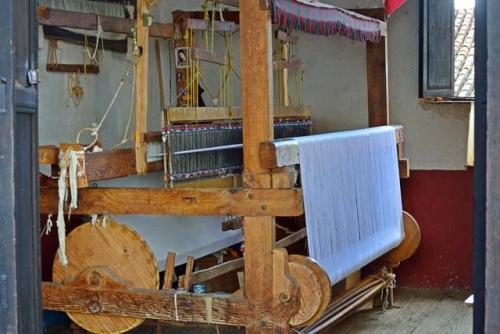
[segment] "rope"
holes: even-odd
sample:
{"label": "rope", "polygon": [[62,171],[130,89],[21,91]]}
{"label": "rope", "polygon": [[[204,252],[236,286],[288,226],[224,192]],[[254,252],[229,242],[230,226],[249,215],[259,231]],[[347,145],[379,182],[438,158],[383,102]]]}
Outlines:
{"label": "rope", "polygon": [[176,321],[179,321],[178,311],[177,298],[177,291],[175,291],[174,298],[174,303],[175,313],[175,317]]}
{"label": "rope", "polygon": [[204,298],[205,303],[207,318],[207,322],[211,324],[213,322],[212,307],[212,301],[213,301],[211,296],[207,296],[205,297]]}
{"label": "rope", "polygon": [[94,138],[90,144],[86,146],[84,146],[84,151],[85,151],[93,146],[97,143],[99,137],[98,130],[95,128],[83,128],[77,134],[75,142],[78,144],[80,144],[80,138],[83,132],[90,132],[91,134]]}
{"label": "rope", "polygon": [[53,226],[53,222],[51,218],[52,218],[52,214],[49,214],[45,225],[41,232],[40,238],[41,237],[43,237],[43,235],[49,235],[51,231]]}
{"label": "rope", "polygon": [[130,129],[132,117],[134,111],[135,93],[135,84],[136,76],[135,67],[134,65],[132,72],[132,81],[131,98],[129,110],[128,120],[127,123],[122,140],[115,147],[115,148],[124,144],[129,141],[128,134],[128,133]]}
{"label": "rope", "polygon": [[58,229],[58,233],[60,261],[63,266],[66,266],[68,263],[66,255],[65,243],[66,231],[64,216],[64,207],[68,199],[68,190],[66,186],[66,177],[69,177],[71,200],[68,218],[69,220],[72,208],[77,208],[78,191],[77,187],[78,157],[77,152],[74,152],[70,147],[65,152],[61,152],[59,164],[60,170],[60,176],[58,182],[58,194],[59,198],[58,207],[58,214],[56,224]]}
{"label": "rope", "polygon": [[[125,79],[129,76],[131,63],[132,62],[128,61],[125,71],[115,92],[100,122],[92,124],[92,127],[82,128],[78,133],[76,139],[76,143],[80,143],[80,137],[82,133],[86,132],[90,132],[94,139],[91,144],[86,146],[83,150],[86,150],[93,146],[97,143],[99,136],[99,132],[104,122],[107,118],[122,89],[125,82]],[[133,110],[133,97],[135,93],[135,84],[132,84],[132,93],[130,106],[129,117],[126,128],[123,140],[118,144],[119,146],[127,141],[126,137],[128,133],[130,126]],[[134,82],[135,80],[135,69],[134,72]]]}
{"label": "rope", "polygon": [[87,43],[87,36],[85,32],[85,51],[89,59],[97,64],[99,64],[98,60],[97,59],[97,53],[99,48],[99,44],[101,41],[103,52],[104,50],[104,46],[103,39],[101,39],[101,34],[102,36],[103,30],[101,24],[101,19],[99,15],[96,15],[97,19],[97,27],[96,42],[94,51],[91,53],[88,48]]}

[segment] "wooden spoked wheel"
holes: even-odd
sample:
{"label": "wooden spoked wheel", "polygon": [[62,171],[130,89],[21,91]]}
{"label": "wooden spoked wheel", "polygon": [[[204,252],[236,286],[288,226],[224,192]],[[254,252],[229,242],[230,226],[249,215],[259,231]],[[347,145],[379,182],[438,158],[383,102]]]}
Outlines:
{"label": "wooden spoked wheel", "polygon": [[330,301],[331,295],[331,285],[327,273],[321,268],[319,264],[310,258],[299,255],[289,255],[288,261],[288,268],[290,273],[298,283],[299,289],[299,311],[290,319],[290,325],[294,327],[305,326],[313,323],[319,319],[325,311]]}
{"label": "wooden spoked wheel", "polygon": [[[100,224],[85,223],[74,230],[66,237],[66,252],[68,263],[67,267],[62,266],[59,259],[59,255],[56,256],[53,266],[53,281],[60,283],[68,282],[90,268],[105,268],[121,279],[128,282],[134,288],[159,289],[159,273],[155,257],[151,250],[141,236],[126,226],[122,225],[110,220],[104,229]],[[88,331],[100,334],[106,334],[123,333],[140,325],[145,320],[140,318],[87,314],[67,312],[68,316],[77,324]]]}

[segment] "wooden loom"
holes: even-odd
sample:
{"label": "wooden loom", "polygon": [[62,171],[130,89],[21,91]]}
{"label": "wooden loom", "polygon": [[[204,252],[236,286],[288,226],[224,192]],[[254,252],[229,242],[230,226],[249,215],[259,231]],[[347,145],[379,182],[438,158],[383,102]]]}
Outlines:
{"label": "wooden loom", "polygon": [[[84,225],[68,237],[68,256],[86,261],[72,261],[67,273],[55,260],[54,269],[54,283],[44,282],[42,287],[44,309],[68,312],[76,323],[96,332],[120,332],[134,327],[147,318],[175,322],[193,322],[247,327],[247,333],[287,333],[292,325],[310,325],[316,321],[323,327],[343,318],[372,298],[390,285],[391,275],[381,274],[377,278],[369,277],[332,299],[330,287],[326,273],[309,258],[287,254],[284,247],[305,237],[304,229],[276,243],[274,217],[297,217],[304,212],[301,190],[295,188],[291,170],[298,162],[294,142],[273,142],[272,79],[272,65],[268,56],[270,52],[271,14],[266,1],[246,0],[240,3],[242,87],[242,107],[244,167],[242,188],[222,189],[168,189],[87,188],[80,191],[79,205],[73,214],[135,214],[221,216],[225,215],[244,216],[245,258],[225,263],[207,270],[192,273],[192,261],[188,268],[180,291],[173,290],[171,285],[173,265],[172,255],[168,256],[164,288],[159,290],[158,269],[144,241],[130,230],[111,222],[108,229],[91,240],[85,238],[89,225]],[[138,44],[142,46],[142,60],[137,65],[136,151],[126,150],[86,154],[87,181],[130,175],[162,168],[155,164],[147,164],[145,148],[148,139],[146,122],[147,98],[147,36],[152,33],[138,14]],[[368,45],[368,74],[370,117],[370,126],[388,124],[385,66],[385,46]],[[245,269],[244,294],[234,295],[189,293],[189,285],[242,267]],[[419,242],[418,224],[405,213],[406,238],[402,244],[374,264],[378,269],[385,266],[388,271],[413,254]],[[56,189],[41,189],[41,213],[56,212],[57,194]],[[401,177],[408,177],[408,161],[402,158],[402,128],[398,127],[397,138]],[[57,147],[41,149],[40,160],[52,165],[57,161]],[[125,239],[123,248],[115,247],[107,254],[92,254],[103,244],[115,244]],[[148,12],[148,1],[137,0],[138,13]],[[125,163],[135,156],[135,166]],[[320,320],[324,312],[329,315],[328,320]]]}

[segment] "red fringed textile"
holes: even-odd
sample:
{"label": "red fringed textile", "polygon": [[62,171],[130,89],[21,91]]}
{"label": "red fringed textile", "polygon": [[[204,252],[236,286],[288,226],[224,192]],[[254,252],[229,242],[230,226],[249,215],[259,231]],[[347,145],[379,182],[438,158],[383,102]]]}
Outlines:
{"label": "red fringed textile", "polygon": [[384,23],[375,19],[339,8],[323,8],[300,3],[295,0],[273,0],[273,15],[274,23],[289,31],[303,31],[309,33],[326,36],[339,35],[355,40],[362,41],[379,42],[382,34]]}
{"label": "red fringed textile", "polygon": [[385,5],[387,14],[390,15],[407,1],[405,0],[385,0]]}

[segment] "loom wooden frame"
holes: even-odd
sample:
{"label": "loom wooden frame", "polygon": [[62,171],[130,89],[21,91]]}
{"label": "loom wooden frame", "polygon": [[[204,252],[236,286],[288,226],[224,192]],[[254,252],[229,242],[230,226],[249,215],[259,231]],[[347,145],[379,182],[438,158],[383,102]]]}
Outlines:
{"label": "loom wooden frame", "polygon": [[[271,17],[268,0],[248,0],[238,3],[233,0],[227,2],[240,8],[242,87],[242,119],[244,130],[244,159],[243,188],[238,190],[218,189],[205,190],[187,189],[172,191],[144,189],[82,189],[81,203],[91,203],[93,197],[103,200],[99,205],[100,210],[107,211],[112,206],[105,197],[115,198],[133,192],[148,192],[141,214],[149,212],[168,199],[175,203],[159,213],[166,214],[241,214],[244,218],[246,254],[244,264],[238,263],[236,267],[245,266],[245,286],[244,297],[217,295],[202,296],[189,293],[177,294],[172,291],[155,291],[134,289],[109,278],[112,288],[89,288],[84,275],[64,285],[44,282],[42,286],[44,309],[90,313],[95,312],[94,303],[98,301],[98,313],[140,317],[170,321],[201,322],[247,326],[247,333],[289,333],[289,320],[298,307],[298,287],[287,271],[287,252],[276,247],[274,217],[281,214],[296,215],[303,212],[300,190],[291,189],[290,174],[275,164],[270,164],[261,155],[263,143],[272,142],[273,111],[271,107],[273,63],[268,56],[271,51]],[[136,88],[139,105],[136,109],[138,125],[135,136],[136,144],[135,151],[103,153],[99,160],[116,161],[135,154],[135,171],[129,166],[94,178],[98,179],[144,173],[154,168],[145,162],[144,145],[147,141],[147,127],[145,123],[148,61],[140,61],[137,69]],[[379,45],[367,43],[369,121],[370,126],[388,125],[385,39]],[[42,24],[88,29],[96,29],[96,16],[77,14],[86,20],[68,19],[72,14],[48,10],[40,12]],[[174,38],[174,29],[172,25],[157,25],[145,27],[141,16],[137,21],[138,31],[138,44],[146,47],[141,57],[147,57],[147,36],[161,38]],[[104,18],[103,23],[110,24],[103,30],[127,33],[132,23],[128,21]],[[56,197],[54,189],[43,189],[41,196],[42,213],[55,209],[50,203]],[[217,197],[215,201],[225,208],[221,211],[207,208],[197,210],[193,204],[206,199],[207,195]],[[57,147],[41,148],[40,161],[53,165],[57,160]],[[172,312],[174,294],[186,312],[180,317]],[[147,11],[147,0],[136,0],[139,12]],[[370,12],[369,16],[384,19],[383,9]],[[211,312],[217,318],[207,317],[207,298],[210,298]],[[96,206],[84,204],[81,211],[90,213]],[[154,191],[160,197],[156,203],[151,203]],[[89,163],[88,170],[94,170],[99,163]],[[295,235],[290,242],[303,238],[303,230],[300,235]],[[116,213],[129,213],[116,209]],[[257,81],[260,85],[250,85]],[[398,152],[403,152],[400,145]],[[179,204],[181,208],[174,209]]]}

